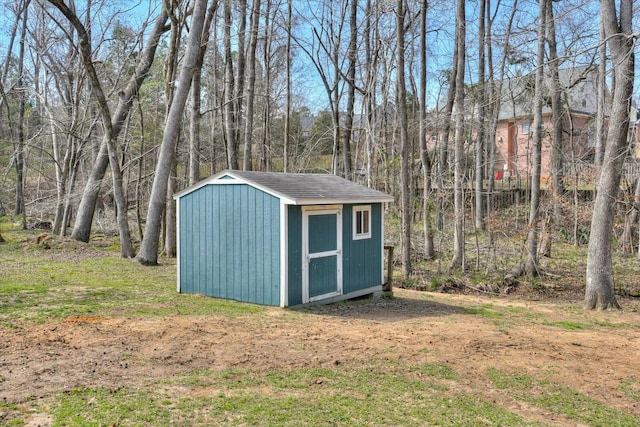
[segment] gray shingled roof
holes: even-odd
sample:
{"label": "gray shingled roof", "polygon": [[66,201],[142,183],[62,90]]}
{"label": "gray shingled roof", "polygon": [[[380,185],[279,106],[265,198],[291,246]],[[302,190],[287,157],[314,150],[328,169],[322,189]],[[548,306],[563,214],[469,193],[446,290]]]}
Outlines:
{"label": "gray shingled roof", "polygon": [[325,174],[286,173],[268,172],[241,171],[227,171],[227,175],[232,175],[270,190],[280,195],[298,202],[316,200],[319,204],[329,200],[356,201],[364,199],[368,201],[377,200],[381,202],[393,201],[392,197],[384,193],[364,186],[335,175]]}
{"label": "gray shingled roof", "polygon": [[238,179],[272,194],[285,199],[292,204],[319,204],[342,203],[393,202],[393,197],[387,194],[353,182],[335,175],[325,174],[287,173],[227,170],[201,182],[190,188],[179,193],[174,197],[179,197],[209,183],[222,179],[226,176]]}

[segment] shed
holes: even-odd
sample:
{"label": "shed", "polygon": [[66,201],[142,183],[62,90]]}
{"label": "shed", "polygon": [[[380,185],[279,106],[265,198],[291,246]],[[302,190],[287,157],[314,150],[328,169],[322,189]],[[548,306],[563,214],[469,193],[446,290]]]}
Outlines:
{"label": "shed", "polygon": [[184,293],[192,293],[259,304],[283,307],[332,302],[380,292],[384,281],[384,240],[383,203],[392,202],[393,197],[334,175],[322,174],[282,173],[227,170],[217,174],[176,194],[178,243],[177,258],[177,291]]}

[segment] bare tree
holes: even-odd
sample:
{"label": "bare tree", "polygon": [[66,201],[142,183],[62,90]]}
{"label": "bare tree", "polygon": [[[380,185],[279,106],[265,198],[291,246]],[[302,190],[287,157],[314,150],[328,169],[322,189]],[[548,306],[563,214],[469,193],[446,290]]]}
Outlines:
{"label": "bare tree", "polygon": [[451,269],[465,269],[464,203],[463,187],[464,173],[464,122],[465,118],[464,99],[465,52],[466,48],[465,40],[466,36],[466,21],[465,0],[457,0],[456,35],[455,40],[457,56],[457,61],[454,65],[456,69],[455,98],[455,132],[454,139],[455,143],[454,176],[454,221],[453,256],[450,264]]}
{"label": "bare tree", "polygon": [[[251,12],[248,53],[247,58],[247,79],[245,89],[246,94],[245,98],[246,112],[244,119],[245,123],[244,128],[244,170],[252,170],[251,160],[253,156],[251,154],[251,147],[253,144],[253,114],[256,90],[256,49],[258,45],[258,30],[260,22],[260,0],[254,0]],[[286,61],[290,61],[288,53]]]}
{"label": "bare tree", "polygon": [[[169,8],[169,15],[171,27],[167,52],[163,66],[164,84],[164,95],[166,100],[165,107],[165,117],[167,117],[170,109],[175,91],[181,47],[183,42],[183,31],[187,25],[187,18],[190,13],[188,9],[189,4],[188,1],[181,4],[178,0],[171,0],[171,5]],[[177,249],[177,223],[175,201],[173,198],[176,188],[177,174],[177,160],[174,155],[173,163],[169,167],[171,172],[168,181],[166,196],[166,205],[163,218],[163,248],[162,252],[168,257],[175,257]]]}
{"label": "bare tree", "polygon": [[[493,202],[493,196],[495,188],[495,179],[494,172],[496,168],[496,143],[495,139],[497,127],[500,115],[501,103],[501,97],[506,69],[506,65],[508,54],[506,48],[502,53],[498,69],[496,70],[493,63],[493,27],[499,7],[496,7],[495,13],[491,19],[488,19],[487,38],[488,53],[487,58],[490,85],[488,89],[489,95],[489,111],[490,123],[488,131],[489,151],[488,149],[490,177],[489,175],[487,208],[485,214],[488,218],[494,211]],[[514,0],[505,29],[503,40],[504,45],[509,46],[512,33],[511,31],[518,7],[518,1]],[[490,243],[492,246],[494,234],[492,229],[489,235]],[[492,9],[489,3],[487,6],[487,14]]]}
{"label": "bare tree", "polygon": [[459,55],[460,55],[458,43],[454,43],[453,62],[453,67],[449,76],[449,88],[445,105],[441,113],[443,125],[442,135],[437,142],[437,178],[436,182],[437,188],[436,227],[438,230],[442,230],[444,226],[444,204],[446,197],[446,192],[444,188],[445,182],[448,178],[449,141],[451,133],[451,127],[453,111],[456,93],[457,78]]}
{"label": "bare tree", "polygon": [[[120,94],[118,104],[111,118],[113,136],[117,137],[121,131],[126,118],[128,116],[139,89],[147,76],[152,65],[161,36],[166,30],[165,25],[169,15],[166,10],[162,9],[155,21],[153,28],[143,52],[139,57],[138,63],[125,88]],[[109,163],[109,158],[107,154],[107,143],[103,140],[84,189],[78,210],[72,236],[76,240],[87,242],[89,240],[96,204],[104,176]]]}
{"label": "bare tree", "polygon": [[23,86],[24,84],[25,46],[27,34],[27,25],[30,0],[25,0],[22,4],[22,25],[20,33],[17,78],[17,85],[19,92],[17,134],[17,139],[14,150],[16,175],[16,207],[15,211],[16,215],[21,215],[23,229],[27,229],[26,216],[26,211],[24,190],[25,176],[25,166],[24,153],[26,140],[25,127],[26,92]]}
{"label": "bare tree", "polygon": [[[297,44],[312,62],[324,86],[333,122],[332,172],[338,174],[340,170],[339,161],[341,129],[340,114],[340,105],[342,97],[342,89],[344,81],[343,63],[345,55],[341,51],[347,14],[348,2],[322,3],[320,16],[312,15],[309,19],[313,35],[312,41],[304,42],[296,37]],[[348,158],[343,156],[343,161]]]}
{"label": "bare tree", "polygon": [[350,179],[353,171],[352,158],[351,141],[353,136],[354,114],[354,107],[356,91],[356,69],[357,55],[358,23],[357,18],[358,4],[358,0],[351,0],[350,7],[350,16],[349,21],[350,37],[347,54],[348,60],[348,65],[346,78],[347,88],[347,99],[346,114],[343,135],[343,171],[346,178]]}
{"label": "bare tree", "polygon": [[547,42],[549,49],[549,59],[548,63],[551,89],[550,92],[553,130],[551,143],[552,147],[552,166],[551,170],[554,199],[554,219],[556,222],[560,219],[561,213],[561,205],[558,201],[564,192],[563,165],[563,134],[564,128],[563,124],[562,103],[561,99],[562,93],[559,71],[561,60],[558,55],[556,35],[556,20],[553,8],[553,2],[549,1],[546,6],[547,22]]}
{"label": "bare tree", "polygon": [[635,39],[633,31],[633,0],[619,0],[619,11],[614,0],[601,0],[600,5],[605,35],[611,54],[614,83],[610,117],[605,149],[596,197],[593,208],[587,260],[585,298],[584,305],[585,309],[620,309],[615,296],[611,252],[613,225],[616,201],[620,182],[622,167],[627,149],[629,118],[634,77],[634,55]]}
{"label": "bare tree", "polygon": [[243,122],[245,117],[243,111],[243,104],[246,76],[246,32],[247,0],[236,0],[235,3],[238,10],[237,46],[236,63],[236,76],[234,80],[234,91],[233,97],[235,116],[235,132],[236,150],[239,157],[240,151],[240,144],[243,133]]}
{"label": "bare tree", "polygon": [[546,9],[548,0],[539,0],[539,8],[536,63],[534,103],[533,132],[533,143],[530,210],[528,226],[527,247],[527,257],[525,265],[525,273],[531,276],[538,276],[538,225],[540,201],[541,193],[540,188],[541,166],[541,153],[543,134],[543,122],[542,113],[544,90],[544,67],[546,20],[547,14]]}
{"label": "bare tree", "polygon": [[91,38],[85,27],[74,12],[62,0],[49,0],[69,21],[78,33],[78,46],[81,58],[94,94],[97,100],[99,110],[102,120],[104,135],[104,144],[107,148],[108,162],[111,167],[114,197],[117,209],[117,219],[119,231],[122,257],[130,258],[134,256],[127,216],[127,204],[122,179],[122,173],[118,159],[118,152],[116,144],[117,135],[113,125],[109,106],[99,78],[95,68],[92,55]]}
{"label": "bare tree", "polygon": [[201,110],[201,99],[202,95],[201,91],[202,69],[210,35],[210,29],[217,10],[218,0],[212,0],[207,11],[204,26],[204,33],[202,39],[198,61],[196,65],[192,81],[191,94],[191,117],[189,133],[190,146],[189,155],[189,184],[192,185],[200,180],[200,155],[201,139],[200,132],[202,115]]}
{"label": "bare tree", "polygon": [[401,237],[403,276],[407,280],[411,273],[411,185],[409,163],[409,148],[406,87],[405,76],[405,22],[406,12],[404,6],[404,0],[397,0],[397,22],[396,26],[397,36],[397,73],[396,82],[397,100],[398,130],[400,142],[401,169],[400,174],[402,224],[402,233]]}
{"label": "bare tree", "polygon": [[292,111],[291,107],[292,99],[292,27],[292,17],[293,7],[292,0],[287,0],[287,16],[286,27],[287,29],[285,53],[286,57],[286,103],[283,150],[283,170],[286,174],[289,169],[289,153],[291,142],[291,117]]}
{"label": "bare tree", "polygon": [[601,167],[604,154],[605,142],[605,89],[606,83],[607,45],[605,38],[604,22],[601,18],[599,26],[599,40],[598,55],[599,59],[598,68],[597,93],[596,129],[595,142],[594,163],[597,169]]}
{"label": "bare tree", "polygon": [[161,147],[153,183],[149,205],[144,235],[137,259],[143,265],[157,265],[159,240],[162,215],[165,208],[165,197],[179,133],[181,128],[182,117],[190,90],[192,78],[197,64],[200,51],[207,6],[207,0],[195,0],[185,56],[182,64],[177,87],[167,118]]}
{"label": "bare tree", "polygon": [[625,189],[625,194],[629,194],[625,199],[625,220],[623,232],[619,240],[620,249],[626,254],[632,254],[634,251],[634,247],[637,241],[634,237],[634,230],[638,225],[638,221],[640,205],[640,176],[636,180],[633,192],[631,190],[632,183],[628,183]]}
{"label": "bare tree", "polygon": [[420,65],[419,112],[419,135],[418,140],[423,171],[423,200],[424,220],[423,224],[424,242],[424,255],[425,259],[430,259],[434,257],[435,253],[431,223],[431,196],[432,192],[431,171],[432,162],[426,146],[427,141],[426,132],[427,108],[426,103],[427,81],[427,58],[426,54],[427,46],[426,42],[427,28],[427,18],[428,0],[421,1],[420,18]]}
{"label": "bare tree", "polygon": [[366,179],[368,187],[372,187],[373,183],[374,145],[375,123],[375,100],[376,74],[375,70],[377,66],[379,49],[375,49],[372,40],[377,40],[375,34],[378,20],[372,21],[373,9],[371,0],[367,0],[365,12],[365,29],[363,34],[365,50],[365,77],[363,102],[366,118],[366,128],[365,132],[366,144]]}
{"label": "bare tree", "polygon": [[480,0],[478,27],[478,93],[477,97],[478,107],[478,126],[476,138],[475,155],[475,225],[477,229],[484,229],[485,225],[485,214],[483,193],[484,187],[485,148],[487,144],[485,140],[486,134],[486,81],[485,76],[486,60],[485,56],[486,42],[486,11],[487,5],[486,0]]}
{"label": "bare tree", "polygon": [[225,63],[225,70],[224,103],[223,116],[227,149],[227,167],[231,169],[239,169],[238,156],[237,125],[237,116],[235,94],[235,82],[233,66],[233,58],[231,42],[231,33],[232,19],[231,0],[224,0],[224,41]]}
{"label": "bare tree", "polygon": [[271,59],[273,47],[273,40],[272,33],[274,25],[273,21],[272,10],[273,4],[272,0],[266,0],[264,30],[263,35],[263,62],[264,72],[263,93],[262,130],[260,146],[261,146],[261,166],[263,170],[271,171],[273,150],[272,149],[271,132],[272,104],[271,95],[273,83],[272,72],[272,63]]}

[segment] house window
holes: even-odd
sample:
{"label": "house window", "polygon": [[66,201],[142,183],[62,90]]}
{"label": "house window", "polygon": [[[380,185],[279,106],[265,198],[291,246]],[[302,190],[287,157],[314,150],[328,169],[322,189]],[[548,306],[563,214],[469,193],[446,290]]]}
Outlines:
{"label": "house window", "polygon": [[353,206],[353,239],[355,240],[366,239],[371,238],[371,208],[370,204],[365,206]]}
{"label": "house window", "polygon": [[531,125],[530,121],[523,121],[522,124],[522,134],[529,134]]}

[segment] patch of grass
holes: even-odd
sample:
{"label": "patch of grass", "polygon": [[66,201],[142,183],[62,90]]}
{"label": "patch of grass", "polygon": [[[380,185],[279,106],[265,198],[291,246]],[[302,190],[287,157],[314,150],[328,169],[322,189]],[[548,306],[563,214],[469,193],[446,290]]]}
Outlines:
{"label": "patch of grass", "polygon": [[550,383],[544,380],[539,380],[524,374],[510,374],[490,367],[486,372],[487,376],[497,389],[507,390],[515,399],[533,404],[551,412],[563,415],[576,421],[592,426],[637,426],[640,421],[638,417],[610,407],[584,394],[565,386]]}
{"label": "patch of grass", "polygon": [[630,325],[625,323],[613,323],[609,321],[602,320],[596,319],[591,319],[591,325],[592,323],[595,327],[596,326],[615,329],[619,328],[621,329],[625,329],[630,327]]}
{"label": "patch of grass", "polygon": [[220,315],[231,318],[263,312],[266,308],[261,306],[239,302],[214,298],[200,295],[184,294],[177,294],[174,289],[172,294],[162,305],[141,307],[132,311],[131,314],[144,316],[159,317],[170,315]]}
{"label": "patch of grass", "polygon": [[531,377],[523,374],[508,374],[502,371],[500,371],[494,368],[487,368],[486,374],[491,383],[498,389],[519,389],[523,390],[531,388],[537,381]]}
{"label": "patch of grass", "polygon": [[[440,364],[427,364],[408,367],[398,363],[375,360],[353,366],[342,364],[331,367],[271,370],[263,373],[233,369],[221,371],[207,370],[196,371],[163,384],[189,385],[194,393],[190,395],[157,391],[153,392],[123,388],[115,390],[99,389],[81,389],[61,395],[53,412],[58,426],[127,425],[217,425],[304,426],[399,425],[408,426],[441,425],[447,426],[508,425],[528,426],[537,425],[510,412],[499,406],[465,394],[446,395],[448,388],[441,380],[455,380],[456,376],[448,365]],[[423,377],[416,378],[415,373],[421,373]]]}
{"label": "patch of grass", "polygon": [[576,330],[589,329],[588,325],[582,323],[571,321],[562,320],[560,321],[547,321],[543,322],[544,325],[553,326],[564,329],[571,330]]}
{"label": "patch of grass", "polygon": [[501,319],[504,317],[502,312],[498,311],[494,309],[492,304],[488,304],[477,307],[464,308],[464,313],[467,314],[476,315],[484,317],[491,319]]}
{"label": "patch of grass", "polygon": [[0,425],[5,426],[25,426],[25,420],[27,416],[25,407],[0,401]]}
{"label": "patch of grass", "polygon": [[572,419],[585,423],[591,426],[600,426],[604,427],[615,426],[637,426],[640,421],[638,417],[620,411],[607,406],[596,400],[576,391],[564,386],[554,385],[538,396],[531,396],[529,400],[530,402],[553,412],[565,415]]}
{"label": "patch of grass", "polygon": [[627,378],[620,384],[618,388],[629,398],[634,400],[640,402],[640,380],[635,378]]}
{"label": "patch of grass", "polygon": [[113,313],[128,315],[157,316],[192,314],[197,315],[209,314],[233,317],[260,312],[265,309],[259,306],[199,296],[178,294],[175,289],[175,265],[168,262],[153,269],[153,274],[149,274],[150,267],[143,266],[134,261],[113,257],[89,258],[73,262],[59,261],[43,262],[42,258],[33,254],[12,251],[3,265],[4,274],[0,275],[0,292],[4,296],[0,301],[0,322],[11,323],[21,320],[41,323],[50,319],[63,319],[73,315],[99,314],[106,315]]}
{"label": "patch of grass", "polygon": [[167,396],[161,394],[127,388],[111,389],[98,388],[94,389],[84,388],[62,393],[58,398],[51,414],[57,419],[52,426],[96,426],[119,425],[170,425],[172,414],[162,400]]}
{"label": "patch of grass", "polygon": [[449,380],[457,380],[458,378],[452,368],[448,365],[441,363],[424,363],[424,364],[413,366],[409,369],[412,371],[417,372],[423,375],[431,377]]}
{"label": "patch of grass", "polygon": [[234,396],[218,395],[213,398],[203,398],[180,401],[180,407],[196,413],[208,415],[196,419],[194,423],[214,422],[218,425],[304,426],[395,425],[412,426],[435,425],[448,426],[503,425],[517,425],[521,426],[536,425],[506,411],[498,406],[467,395],[452,398],[436,397],[432,399],[410,400],[413,405],[393,405],[396,401],[391,402],[377,396],[355,396],[348,394],[321,394],[311,399],[291,395],[277,398],[262,395]]}

